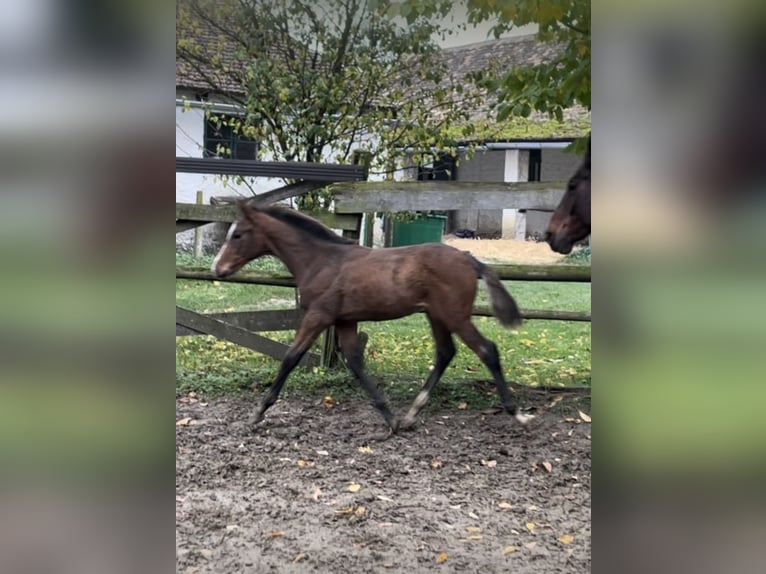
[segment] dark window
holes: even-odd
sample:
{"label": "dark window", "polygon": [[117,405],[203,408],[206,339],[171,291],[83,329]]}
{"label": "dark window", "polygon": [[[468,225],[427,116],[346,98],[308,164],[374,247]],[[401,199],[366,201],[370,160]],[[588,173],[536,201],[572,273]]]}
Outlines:
{"label": "dark window", "polygon": [[240,118],[236,116],[216,114],[212,114],[206,118],[204,139],[205,151],[205,157],[222,157],[234,159],[242,159],[253,160],[257,159],[258,141],[241,134]]}
{"label": "dark window", "polygon": [[541,181],[541,149],[533,149],[529,151],[529,158],[528,177],[528,181]]}
{"label": "dark window", "polygon": [[448,181],[457,179],[456,162],[456,157],[448,153],[441,153],[435,155],[430,163],[422,163],[418,169],[418,180],[437,180]]}

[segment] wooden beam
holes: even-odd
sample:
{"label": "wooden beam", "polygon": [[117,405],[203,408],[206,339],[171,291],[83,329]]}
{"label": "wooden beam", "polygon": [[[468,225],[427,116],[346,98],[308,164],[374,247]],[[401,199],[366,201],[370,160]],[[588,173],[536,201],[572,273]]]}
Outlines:
{"label": "wooden beam", "polygon": [[209,281],[216,281],[238,283],[244,283],[277,286],[290,287],[295,287],[296,283],[292,275],[286,274],[268,274],[263,272],[249,271],[241,271],[227,278],[216,278],[211,271],[205,268],[192,266],[176,266],[176,279],[185,279]]}
{"label": "wooden beam", "polygon": [[[521,314],[524,320],[557,320],[583,322],[591,322],[591,314],[588,312],[583,312],[565,311],[532,309],[522,309]],[[491,310],[488,306],[475,306],[472,313],[475,316],[483,316],[492,317],[494,316]]]}
{"label": "wooden beam", "polygon": [[[203,333],[240,345],[279,360],[283,359],[289,347],[281,343],[272,340],[237,326],[176,306],[176,324]],[[319,366],[319,360],[316,355],[307,353],[299,363],[303,366]]]}
{"label": "wooden beam", "polygon": [[[241,216],[238,207],[233,205],[219,206],[176,203],[176,220],[178,233],[178,223],[186,224],[192,221],[198,221],[203,223],[220,222],[234,222]],[[330,228],[353,231],[359,231],[360,227],[359,215],[324,212],[301,212],[318,220]]]}
{"label": "wooden beam", "polygon": [[[591,278],[590,266],[571,265],[488,265],[503,280],[584,282],[590,282]],[[241,271],[226,279],[218,279],[207,269],[198,267],[182,266],[176,266],[176,278],[242,283],[246,283],[292,287],[296,286],[294,279],[290,274],[268,274],[263,272],[249,271]]]}
{"label": "wooden beam", "polygon": [[494,265],[487,265],[497,273],[499,277],[503,280],[546,281],[579,282],[591,282],[591,270],[590,266],[584,265],[521,265],[517,264],[511,265]]}
{"label": "wooden beam", "polygon": [[566,182],[520,182],[514,183],[488,182],[432,181],[403,182],[386,181],[382,182],[365,182],[339,183],[332,186],[336,213],[393,212],[439,210],[443,211],[471,209],[533,209],[545,211],[554,211],[561,199],[566,187]]}
{"label": "wooden beam", "polygon": [[[275,331],[296,330],[299,326],[302,315],[301,311],[293,309],[285,309],[281,310],[276,310],[237,312],[207,313],[203,315],[254,332]],[[182,334],[177,327],[177,335],[197,335],[202,333],[184,326]]]}

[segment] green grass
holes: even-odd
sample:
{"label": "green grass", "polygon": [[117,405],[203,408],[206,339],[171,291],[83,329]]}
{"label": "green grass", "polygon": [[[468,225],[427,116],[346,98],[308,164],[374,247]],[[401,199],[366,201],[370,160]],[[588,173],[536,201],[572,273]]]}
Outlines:
{"label": "green grass", "polygon": [[[474,317],[475,324],[484,335],[498,345],[507,379],[523,384],[537,386],[590,386],[590,323],[554,321],[528,321],[517,331],[505,330],[494,318]],[[279,362],[244,348],[206,336],[176,338],[177,392],[195,391],[209,396],[237,392],[256,380],[265,389],[276,375]],[[393,321],[363,324],[359,327],[369,335],[366,357],[368,372],[379,381],[388,396],[395,401],[413,398],[429,371],[433,360],[433,345],[426,317],[420,314]],[[295,290],[290,288],[216,282],[177,280],[177,305],[201,312],[289,308],[295,303]],[[437,388],[433,404],[467,402],[474,407],[496,402],[488,371],[473,353],[458,341],[458,353]],[[585,311],[590,309],[591,284],[509,281],[504,284],[522,308]],[[343,397],[364,395],[345,368],[329,372],[321,368],[298,368],[293,372],[284,391]],[[266,259],[250,264],[250,268],[276,270],[282,267],[278,261]],[[289,344],[294,332],[265,333],[265,336]],[[210,257],[196,262],[186,256],[177,256],[177,263],[209,265]],[[487,292],[480,288],[476,303],[488,304]]]}

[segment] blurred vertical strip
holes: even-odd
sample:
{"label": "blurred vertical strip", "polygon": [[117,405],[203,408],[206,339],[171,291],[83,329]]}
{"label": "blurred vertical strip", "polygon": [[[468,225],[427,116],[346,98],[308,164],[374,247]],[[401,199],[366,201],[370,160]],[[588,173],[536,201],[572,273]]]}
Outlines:
{"label": "blurred vertical strip", "polygon": [[[594,436],[594,565],[602,572],[760,572],[764,568],[762,542],[766,527],[763,489],[766,467],[766,360],[766,284],[766,59],[766,9],[754,1],[649,3],[593,2],[593,155],[596,159],[592,177],[595,255],[593,261],[594,413],[601,423]],[[618,308],[621,324],[612,321]]]}
{"label": "blurred vertical strip", "polygon": [[173,5],[163,1],[27,0],[2,2],[0,25],[0,284],[0,508],[0,562],[3,572],[105,572],[170,571],[174,563],[174,438],[174,365],[170,334],[174,299],[170,269],[172,253],[165,230],[172,205],[174,131],[168,110],[174,95],[175,34]]}

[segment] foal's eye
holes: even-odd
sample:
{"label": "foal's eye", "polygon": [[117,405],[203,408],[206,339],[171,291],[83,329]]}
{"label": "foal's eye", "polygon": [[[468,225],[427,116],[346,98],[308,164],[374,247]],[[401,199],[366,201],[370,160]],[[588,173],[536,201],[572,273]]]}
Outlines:
{"label": "foal's eye", "polygon": [[232,235],[232,239],[237,240],[241,238],[242,236],[240,232],[234,232]]}

